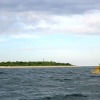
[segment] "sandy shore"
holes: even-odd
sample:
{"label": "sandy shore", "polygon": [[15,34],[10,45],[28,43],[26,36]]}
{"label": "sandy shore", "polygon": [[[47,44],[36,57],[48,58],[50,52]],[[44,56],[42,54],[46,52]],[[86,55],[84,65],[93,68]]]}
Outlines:
{"label": "sandy shore", "polygon": [[78,66],[0,66],[0,68],[73,68]]}

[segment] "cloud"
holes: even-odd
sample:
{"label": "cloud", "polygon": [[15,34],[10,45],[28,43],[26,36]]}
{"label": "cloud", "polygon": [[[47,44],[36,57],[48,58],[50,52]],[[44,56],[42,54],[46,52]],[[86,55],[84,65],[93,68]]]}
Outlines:
{"label": "cloud", "polygon": [[4,35],[15,34],[19,34],[17,35],[22,34],[33,34],[37,33],[36,34],[47,30],[50,26],[51,25],[54,23],[51,17],[50,18],[51,14],[50,16],[46,16],[46,14],[40,14],[39,12],[39,14],[35,12],[24,12],[22,13],[1,13],[0,22],[1,22],[0,25],[0,34],[6,34]]}
{"label": "cloud", "polygon": [[0,38],[0,42],[4,42],[8,40],[4,38]]}
{"label": "cloud", "polygon": [[71,34],[69,33],[74,34],[80,34],[78,35],[83,34],[87,34],[92,35],[90,34],[98,35],[96,34],[100,35],[100,16],[99,18],[100,14],[100,11],[90,11],[92,12],[88,12],[80,15],[78,14],[79,15],[66,16],[62,16],[55,18],[59,21],[58,22],[56,25],[56,29],[55,27],[56,31],[58,28],[58,31],[66,34]]}
{"label": "cloud", "polygon": [[8,35],[12,35],[14,37],[19,38],[24,37],[22,38],[31,37],[35,37],[40,34],[59,34],[57,33],[64,34],[77,34],[82,35],[86,34],[91,35],[100,35],[100,11],[98,10],[92,10],[94,11],[89,11],[85,13],[81,14],[67,15],[53,15],[49,14],[47,15],[44,13],[29,12],[17,13],[9,13],[8,12],[7,17],[5,13],[1,13],[0,20],[0,34]]}
{"label": "cloud", "polygon": [[99,4],[100,6],[100,1],[96,0],[83,0],[85,1],[77,0],[59,0],[61,1],[55,0],[16,0],[1,0],[0,3],[0,35],[9,35],[15,38],[19,38],[33,37],[42,34],[78,34],[99,35],[100,33],[100,17],[99,19],[100,13],[100,9]]}
{"label": "cloud", "polygon": [[27,11],[26,12],[30,11],[41,12],[45,12],[55,14],[68,14],[83,13],[90,10],[96,9],[100,9],[99,4],[100,6],[100,1],[98,0],[82,0],[84,1],[80,0],[58,0],[60,1],[56,0],[16,0],[18,1],[14,0],[1,0],[0,3],[0,10],[2,11],[17,12],[23,12]]}
{"label": "cloud", "polygon": [[34,38],[38,38],[38,36],[31,34],[15,34],[10,36],[13,38],[20,39],[24,38],[23,39],[31,38],[34,39]]}

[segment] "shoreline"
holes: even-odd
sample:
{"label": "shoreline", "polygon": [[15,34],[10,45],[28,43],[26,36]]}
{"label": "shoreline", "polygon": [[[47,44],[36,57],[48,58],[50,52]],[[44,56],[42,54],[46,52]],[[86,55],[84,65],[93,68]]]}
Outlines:
{"label": "shoreline", "polygon": [[74,68],[79,66],[0,66],[0,68]]}

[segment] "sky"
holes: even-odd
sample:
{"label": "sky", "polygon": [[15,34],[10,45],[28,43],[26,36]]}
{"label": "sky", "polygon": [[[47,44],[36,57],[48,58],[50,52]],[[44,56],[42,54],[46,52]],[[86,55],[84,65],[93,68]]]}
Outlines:
{"label": "sky", "polygon": [[5,61],[44,61],[42,60],[49,61],[53,61],[57,62],[70,63],[74,65],[83,66],[92,66],[99,65],[100,61],[100,0],[0,0],[0,62]]}

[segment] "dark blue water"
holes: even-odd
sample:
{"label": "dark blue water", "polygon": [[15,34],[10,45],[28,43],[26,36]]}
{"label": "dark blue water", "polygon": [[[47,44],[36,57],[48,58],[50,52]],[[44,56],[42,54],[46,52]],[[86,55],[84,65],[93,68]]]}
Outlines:
{"label": "dark blue water", "polygon": [[94,68],[87,67],[84,67],[80,68],[36,68],[30,69],[32,68],[20,69],[0,69],[0,100],[100,100],[100,75],[96,75],[91,73],[91,70]]}

